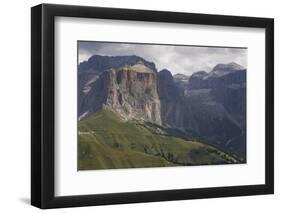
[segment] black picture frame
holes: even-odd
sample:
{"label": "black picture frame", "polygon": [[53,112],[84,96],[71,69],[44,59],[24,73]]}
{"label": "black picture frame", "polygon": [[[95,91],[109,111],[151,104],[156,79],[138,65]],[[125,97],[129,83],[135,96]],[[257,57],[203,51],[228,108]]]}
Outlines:
{"label": "black picture frame", "polygon": [[[207,198],[269,194],[274,193],[274,20],[269,18],[264,18],[233,16],[215,15],[156,11],[119,9],[96,7],[58,5],[48,4],[42,4],[31,8],[31,103],[31,195],[31,204],[42,209],[51,208],[70,207],[113,204],[132,203]],[[55,45],[54,42],[54,21],[57,16],[68,17],[93,18],[120,20],[124,20],[154,22],[191,24],[244,27],[257,28],[264,28],[266,33],[265,63],[266,103],[265,168],[265,184],[257,185],[235,186],[216,187],[210,188],[185,189],[122,193],[64,196],[56,197],[54,194],[55,184],[54,157],[54,133],[55,111],[54,58]]]}

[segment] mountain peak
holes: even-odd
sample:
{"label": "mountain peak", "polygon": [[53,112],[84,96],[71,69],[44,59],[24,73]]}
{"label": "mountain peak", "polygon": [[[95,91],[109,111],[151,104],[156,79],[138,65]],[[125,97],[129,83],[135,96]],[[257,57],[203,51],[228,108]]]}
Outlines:
{"label": "mountain peak", "polygon": [[196,77],[200,77],[200,78],[205,76],[209,74],[205,71],[196,71],[198,72],[194,72],[191,77],[194,77],[192,78]]}
{"label": "mountain peak", "polygon": [[178,73],[173,76],[176,81],[187,82],[188,82],[188,81],[190,77],[190,76],[185,75],[185,74]]}
{"label": "mountain peak", "polygon": [[135,55],[119,56],[109,56],[97,55],[93,55],[86,61],[79,64],[79,71],[86,71],[90,69],[95,70],[102,71],[107,70],[113,68],[117,69],[118,68],[123,67],[126,65],[131,66],[137,64],[142,64],[144,65],[155,72],[157,72],[155,64],[146,60],[141,57]]}
{"label": "mountain peak", "polygon": [[165,73],[169,75],[172,73],[167,69],[163,69],[158,72],[161,73],[159,72]]}
{"label": "mountain peak", "polygon": [[162,69],[161,72],[160,70],[158,74],[159,78],[160,78],[164,80],[164,79],[169,81],[173,81],[173,77],[171,73],[168,69]]}
{"label": "mountain peak", "polygon": [[244,67],[234,62],[230,62],[232,63],[224,64],[218,64],[214,67],[212,71],[233,71],[246,69]]}

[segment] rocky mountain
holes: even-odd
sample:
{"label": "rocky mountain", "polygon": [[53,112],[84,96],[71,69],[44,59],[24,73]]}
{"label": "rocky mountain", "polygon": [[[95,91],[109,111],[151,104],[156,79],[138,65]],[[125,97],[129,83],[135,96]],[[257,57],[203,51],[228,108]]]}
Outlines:
{"label": "rocky mountain", "polygon": [[[87,110],[85,109],[89,106],[84,106],[85,102],[85,96],[87,96],[93,86],[94,86],[95,82],[103,72],[113,68],[118,68],[122,67],[126,65],[128,66],[133,65],[140,62],[150,69],[156,73],[156,68],[154,63],[147,61],[140,57],[136,56],[108,56],[94,55],[87,60],[79,64],[78,69],[78,77],[79,81],[78,84],[79,89],[78,90],[78,110],[79,116],[83,116],[87,114]],[[88,111],[92,112],[93,110]]]}
{"label": "rocky mountain", "polygon": [[208,73],[204,71],[200,71],[195,73],[190,77],[184,97],[185,109],[185,122],[184,126],[186,130],[189,129],[209,139],[208,142],[221,148],[241,156],[245,156],[246,150],[246,69],[235,63],[231,63],[229,64],[220,64],[214,67],[212,71]]}
{"label": "rocky mountain", "polygon": [[173,75],[174,80],[177,85],[177,87],[181,87],[179,88],[183,89],[187,88],[187,85],[189,81],[190,76],[189,76],[182,74],[178,74],[180,73]]}
{"label": "rocky mountain", "polygon": [[163,125],[174,128],[178,128],[182,126],[182,118],[181,120],[182,113],[181,96],[181,92],[179,88],[175,85],[174,79],[170,71],[166,69],[162,69],[158,74],[158,91],[161,107],[161,117]]}
{"label": "rocky mountain", "polygon": [[239,126],[243,128],[245,127],[246,99],[246,69],[239,65],[234,63],[228,64],[220,64],[214,67],[212,71],[208,73],[204,71],[197,72],[192,75],[189,81],[188,88],[190,92],[194,90],[203,89],[209,89],[212,97],[215,102],[223,105],[228,112],[232,115],[239,124]]}
{"label": "rocky mountain", "polygon": [[178,74],[173,76],[169,70],[165,69],[157,72],[155,64],[137,56],[100,56],[94,55],[87,61],[80,63],[78,68],[79,88],[79,99],[78,106],[79,120],[82,120],[102,109],[109,109],[115,112],[121,116],[123,120],[135,123],[151,123],[167,129],[183,138],[190,139],[195,139],[217,147],[244,160],[246,151],[246,69],[235,63],[223,64],[217,64],[211,72],[200,71],[193,74],[189,77],[184,75]]}
{"label": "rocky mountain", "polygon": [[[80,119],[86,116],[94,113],[104,108],[108,108],[112,109],[122,116],[126,120],[131,120],[147,121],[161,125],[160,104],[157,89],[157,73],[155,69],[155,65],[140,58],[135,56],[130,57],[126,56],[122,62],[122,57],[100,57],[89,58],[90,63],[99,64],[93,68],[88,70],[92,71],[94,78],[88,82],[79,82],[80,88],[91,87],[85,90],[84,91],[83,97],[79,106],[79,117]],[[88,68],[91,67],[83,62],[82,70],[83,70],[83,66]],[[96,75],[97,71],[101,74]]]}

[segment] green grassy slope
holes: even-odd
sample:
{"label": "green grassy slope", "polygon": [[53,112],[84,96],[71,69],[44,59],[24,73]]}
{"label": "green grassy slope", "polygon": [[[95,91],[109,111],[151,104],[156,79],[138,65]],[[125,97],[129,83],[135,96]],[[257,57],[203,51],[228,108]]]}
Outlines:
{"label": "green grassy slope", "polygon": [[219,164],[228,163],[237,163],[237,160],[230,156],[215,148],[205,144],[193,141],[189,141],[171,136],[155,134],[142,125],[123,122],[115,113],[109,110],[103,110],[79,122],[79,157],[78,170],[104,169],[125,168],[158,167],[168,166],[187,165]]}

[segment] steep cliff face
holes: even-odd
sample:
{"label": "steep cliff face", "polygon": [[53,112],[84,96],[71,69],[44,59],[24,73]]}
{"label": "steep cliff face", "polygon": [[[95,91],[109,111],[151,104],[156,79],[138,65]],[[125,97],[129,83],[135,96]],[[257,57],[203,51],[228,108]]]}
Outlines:
{"label": "steep cliff face", "polygon": [[117,69],[113,69],[107,72],[106,73],[110,81],[107,93],[108,93],[107,101],[106,102],[106,106],[109,107],[120,114],[124,119],[129,120],[147,121],[161,125],[160,107],[160,103],[157,91],[157,74],[151,70],[143,64],[139,64],[131,66],[124,67]]}
{"label": "steep cliff face", "polygon": [[135,65],[127,65],[117,68],[112,68],[103,72],[99,77],[97,81],[93,84],[91,89],[85,97],[80,111],[81,119],[88,114],[94,113],[102,108],[108,108],[116,112],[122,116],[124,120],[133,121],[131,120],[147,121],[161,125],[162,124],[161,120],[160,103],[157,91],[157,73],[153,70],[145,65],[142,61],[138,61]]}
{"label": "steep cliff face", "polygon": [[183,119],[182,112],[183,114],[182,101],[181,97],[182,95],[180,89],[177,87],[173,77],[170,71],[166,69],[162,69],[158,74],[158,92],[160,100],[161,106],[161,117],[163,125],[174,128],[183,128]]}
{"label": "steep cliff face", "polygon": [[[97,86],[95,82],[104,71],[114,68],[118,68],[122,67],[126,65],[132,65],[136,64],[140,62],[142,63],[151,70],[156,73],[156,68],[154,63],[147,61],[140,57],[134,55],[130,56],[108,56],[94,55],[87,60],[79,64],[78,69],[78,107],[78,114],[83,117],[83,114],[86,114],[85,107],[86,102],[85,97],[88,96],[89,98],[89,93],[92,88]],[[97,83],[100,84],[102,83]]]}

